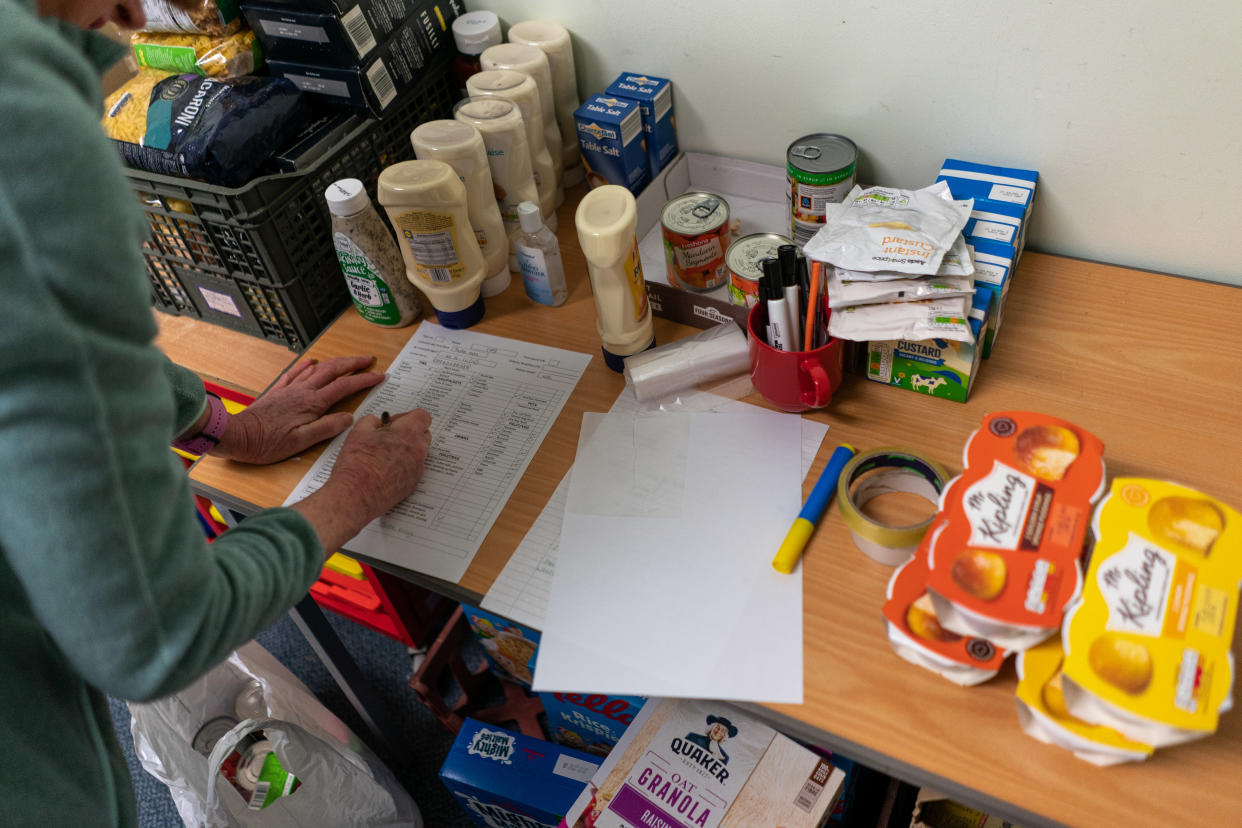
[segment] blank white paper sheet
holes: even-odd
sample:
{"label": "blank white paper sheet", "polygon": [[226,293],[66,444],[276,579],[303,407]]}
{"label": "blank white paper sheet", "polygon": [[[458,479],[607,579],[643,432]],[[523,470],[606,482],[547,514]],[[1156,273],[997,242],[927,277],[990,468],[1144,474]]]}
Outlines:
{"label": "blank white paper sheet", "polygon": [[770,563],[801,506],[801,417],[748,406],[721,413],[677,413],[641,418],[620,414],[585,414],[577,456],[571,473],[560,543],[534,678],[535,690],[576,691],[585,688],[613,694],[797,703],[802,702],[802,569],[789,576],[777,573]]}

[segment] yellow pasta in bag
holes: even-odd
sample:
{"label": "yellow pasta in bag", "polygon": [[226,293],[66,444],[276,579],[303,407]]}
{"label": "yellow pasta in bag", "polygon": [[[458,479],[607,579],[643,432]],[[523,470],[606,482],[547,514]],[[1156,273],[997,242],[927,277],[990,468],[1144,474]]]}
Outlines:
{"label": "yellow pasta in bag", "polygon": [[172,72],[187,72],[214,77],[234,77],[252,73],[263,65],[254,32],[248,29],[224,36],[150,32],[136,32],[130,36],[138,66]]}

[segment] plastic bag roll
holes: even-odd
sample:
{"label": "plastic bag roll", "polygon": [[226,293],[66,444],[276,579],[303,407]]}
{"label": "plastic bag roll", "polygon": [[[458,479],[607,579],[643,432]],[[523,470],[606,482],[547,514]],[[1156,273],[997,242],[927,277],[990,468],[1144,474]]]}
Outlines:
{"label": "plastic bag roll", "polygon": [[736,324],[730,321],[722,323],[693,336],[627,357],[624,361],[624,376],[640,402],[651,400],[691,387],[699,383],[728,376],[749,370],[749,357],[746,336]]}

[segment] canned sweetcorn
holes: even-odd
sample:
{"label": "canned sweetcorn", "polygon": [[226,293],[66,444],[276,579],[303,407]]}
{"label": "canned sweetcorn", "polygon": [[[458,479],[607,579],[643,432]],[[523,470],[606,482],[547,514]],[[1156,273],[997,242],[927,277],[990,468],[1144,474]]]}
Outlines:
{"label": "canned sweetcorn", "polygon": [[790,238],[774,233],[756,233],[739,238],[728,247],[725,258],[729,276],[728,294],[731,302],[736,305],[750,307],[758,301],[758,280],[762,273],[761,262],[767,258],[776,258],[778,247],[794,243]]}
{"label": "canned sweetcorn", "polygon": [[661,220],[669,284],[691,291],[710,291],[726,283],[728,276],[724,254],[730,243],[729,205],[721,196],[704,192],[694,192],[678,196],[665,204]]}
{"label": "canned sweetcorn", "polygon": [[804,245],[825,222],[825,204],[840,203],[854,186],[858,148],[850,139],[840,135],[824,133],[815,133],[795,140],[787,149],[787,197],[791,218],[791,235],[797,244]]}

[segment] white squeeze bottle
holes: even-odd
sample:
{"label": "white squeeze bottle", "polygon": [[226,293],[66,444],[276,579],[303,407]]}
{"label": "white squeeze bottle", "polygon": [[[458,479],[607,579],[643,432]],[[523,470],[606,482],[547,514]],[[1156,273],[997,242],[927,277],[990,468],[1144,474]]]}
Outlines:
{"label": "white squeeze bottle", "polygon": [[378,180],[378,197],[399,237],[408,279],[423,291],[435,308],[439,323],[448,328],[468,328],[482,318],[485,310],[481,287],[486,274],[486,264],[468,218],[465,187],[452,167],[441,161],[416,160],[397,163],[382,170]]}
{"label": "white squeeze bottle", "polygon": [[607,366],[618,372],[623,372],[625,358],[654,346],[654,332],[639,255],[636,233],[637,218],[636,199],[626,187],[606,185],[590,190],[581,200],[574,216],[581,248],[586,258],[597,312],[597,329],[603,343],[603,353]]}
{"label": "white squeeze bottle", "polygon": [[566,301],[568,294],[562,259],[557,238],[544,224],[537,204],[527,201],[520,204],[518,210],[522,233],[514,244],[526,293],[533,300],[545,305],[558,306]]}
{"label": "white squeeze bottle", "polygon": [[576,125],[572,114],[580,106],[570,33],[563,25],[552,21],[522,21],[511,26],[508,33],[509,42],[534,46],[541,49],[548,57],[552,75],[554,111],[561,134],[564,172],[562,179],[564,187],[572,186],[583,180],[584,172],[580,157]]}
{"label": "white squeeze bottle", "polygon": [[405,327],[421,317],[422,309],[417,290],[406,278],[401,254],[390,231],[376,210],[360,180],[349,178],[336,181],[326,189],[325,196],[331,216],[334,248],[355,307],[364,320],[385,327]]}
{"label": "white squeeze bottle", "polygon": [[559,126],[556,119],[554,90],[550,62],[547,55],[537,47],[519,43],[505,43],[488,47],[480,56],[480,63],[483,70],[512,70],[529,75],[535,82],[538,94],[540,119],[547,147],[553,162],[556,177],[557,207],[563,202],[563,142]]}
{"label": "white squeeze bottle", "polygon": [[510,240],[510,270],[519,270],[519,265],[511,244],[521,232],[517,210],[522,201],[538,202],[539,198],[533,175],[525,128],[519,109],[512,101],[493,96],[486,96],[459,101],[454,108],[454,117],[475,127],[482,135],[500,213]]}
{"label": "white squeeze bottle", "polygon": [[531,162],[542,214],[545,221],[552,230],[556,230],[557,177],[552,158],[549,152],[541,120],[538,89],[533,79],[527,74],[509,70],[485,70],[467,78],[467,88],[471,97],[493,96],[512,101],[518,108],[524,123]]}
{"label": "white squeeze bottle", "polygon": [[472,125],[455,120],[434,120],[421,124],[412,131],[410,138],[417,159],[442,161],[453,167],[466,189],[467,211],[479,247],[486,261],[487,274],[480,290],[486,299],[498,295],[507,288],[511,280],[508,263],[510,242],[497,203],[485,146],[481,135]]}

